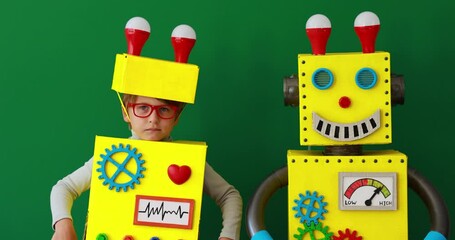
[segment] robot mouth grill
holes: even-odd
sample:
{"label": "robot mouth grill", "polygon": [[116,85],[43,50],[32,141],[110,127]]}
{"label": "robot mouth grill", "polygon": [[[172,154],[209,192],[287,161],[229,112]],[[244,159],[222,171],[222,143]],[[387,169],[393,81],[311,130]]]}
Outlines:
{"label": "robot mouth grill", "polygon": [[380,110],[377,111],[367,118],[361,121],[354,123],[348,124],[344,124],[332,122],[325,119],[321,117],[313,111],[313,129],[323,136],[336,141],[351,141],[364,138],[379,129],[380,123]]}

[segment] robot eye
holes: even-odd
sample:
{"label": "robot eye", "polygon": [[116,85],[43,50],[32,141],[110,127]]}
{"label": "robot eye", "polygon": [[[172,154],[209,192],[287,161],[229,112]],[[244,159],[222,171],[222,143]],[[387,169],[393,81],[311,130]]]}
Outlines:
{"label": "robot eye", "polygon": [[333,75],[331,71],[325,68],[319,68],[313,73],[312,80],[314,86],[319,89],[322,90],[328,89],[333,83]]}
{"label": "robot eye", "polygon": [[377,80],[377,76],[374,70],[370,68],[361,68],[356,74],[355,79],[357,86],[363,89],[371,89],[376,84]]}

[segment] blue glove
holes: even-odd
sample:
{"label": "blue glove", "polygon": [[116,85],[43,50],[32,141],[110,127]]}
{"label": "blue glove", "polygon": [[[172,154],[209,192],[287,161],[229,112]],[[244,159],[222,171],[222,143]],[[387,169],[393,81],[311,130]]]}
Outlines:
{"label": "blue glove", "polygon": [[447,240],[444,235],[443,235],[440,233],[436,231],[430,231],[427,235],[424,240]]}
{"label": "blue glove", "polygon": [[252,236],[251,240],[273,240],[273,239],[270,235],[266,230],[262,230],[257,232]]}

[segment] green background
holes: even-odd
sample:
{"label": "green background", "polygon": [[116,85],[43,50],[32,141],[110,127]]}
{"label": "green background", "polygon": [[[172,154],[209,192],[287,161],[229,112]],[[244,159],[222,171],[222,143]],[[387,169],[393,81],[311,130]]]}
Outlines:
{"label": "green background", "polygon": [[[190,24],[196,30],[198,39],[189,60],[201,68],[195,105],[188,106],[173,134],[175,138],[208,142],[208,162],[241,192],[245,209],[254,190],[266,176],[285,165],[287,149],[303,149],[299,144],[298,110],[283,105],[282,78],[297,72],[297,53],[310,53],[310,45],[305,33],[305,22],[314,13],[323,13],[332,20],[332,32],[327,52],[349,52],[362,50],[352,27],[356,15],[365,10],[376,12],[382,22],[377,42],[377,49],[391,52],[392,72],[404,74],[406,83],[405,105],[393,107],[393,144],[377,147],[400,150],[409,156],[409,163],[435,185],[447,202],[451,217],[455,216],[452,204],[455,200],[453,181],[455,166],[453,157],[454,119],[454,71],[455,4],[448,0],[421,1],[301,0],[265,1],[252,0],[210,1],[120,1],[116,0],[42,1],[4,1],[0,4],[1,46],[0,74],[2,111],[1,124],[2,145],[0,153],[1,166],[0,221],[1,239],[50,239],[52,234],[49,196],[51,188],[57,181],[83,164],[91,156],[95,135],[129,137],[129,131],[122,119],[119,104],[114,92],[110,90],[115,54],[127,51],[122,28],[132,16],[142,16],[150,22],[153,31],[141,55],[149,57],[172,60],[173,52],[170,42],[170,32],[180,23]],[[285,239],[287,235],[286,188],[278,191],[270,200],[266,213],[266,226],[275,239]],[[422,239],[429,230],[428,213],[420,199],[410,190],[409,197],[409,239]],[[217,239],[221,224],[219,210],[210,198],[204,196],[200,232],[201,239]],[[74,205],[73,213],[78,234],[82,233],[89,194],[85,193]],[[242,239],[246,239],[245,220],[242,224]]]}

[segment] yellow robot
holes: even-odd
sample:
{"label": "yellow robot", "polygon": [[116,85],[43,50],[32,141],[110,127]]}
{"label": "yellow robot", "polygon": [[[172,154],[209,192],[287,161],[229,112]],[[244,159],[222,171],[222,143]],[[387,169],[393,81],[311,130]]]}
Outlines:
{"label": "yellow robot", "polygon": [[273,173],[260,185],[250,201],[247,211],[247,232],[253,240],[273,239],[264,227],[263,212],[269,198],[277,189],[288,185],[288,238],[301,240],[310,239],[359,240],[408,239],[408,220],[407,194],[408,185],[420,195],[430,210],[433,226],[426,239],[448,239],[449,225],[448,212],[444,202],[432,186],[424,178],[408,167],[408,160],[405,154],[392,150],[363,150],[363,145],[388,144],[392,142],[392,105],[404,103],[404,85],[402,76],[391,74],[390,65],[390,56],[388,52],[375,51],[375,41],[380,25],[379,19],[376,14],[368,11],[358,15],[354,22],[354,28],[362,43],[362,52],[342,53],[326,53],[326,46],[331,29],[330,19],[320,13],[309,18],[306,25],[306,30],[312,46],[312,54],[298,54],[298,74],[284,79],[285,104],[299,108],[300,144],[304,146],[320,146],[323,150],[287,150],[287,166]]}
{"label": "yellow robot", "polygon": [[[91,187],[89,201],[86,239],[97,240],[186,239],[193,240],[198,238],[198,234],[206,153],[207,145],[203,142],[160,142],[97,136],[95,142]],[[150,33],[150,26],[146,20],[140,17],[134,17],[127,22],[125,29],[128,45],[128,53],[117,54],[113,78],[112,87],[116,92],[190,103],[194,103],[199,67],[186,63],[190,51],[196,40],[194,31],[189,25],[180,25],[175,28],[171,37],[176,53],[176,62],[138,56]]]}

